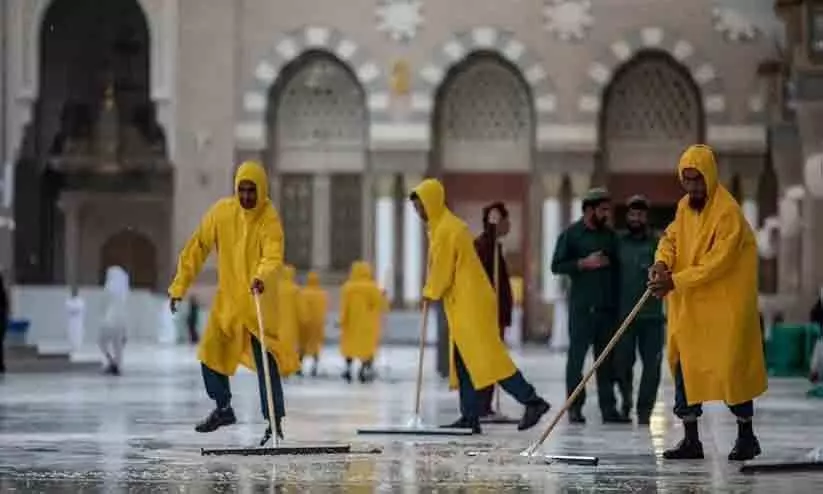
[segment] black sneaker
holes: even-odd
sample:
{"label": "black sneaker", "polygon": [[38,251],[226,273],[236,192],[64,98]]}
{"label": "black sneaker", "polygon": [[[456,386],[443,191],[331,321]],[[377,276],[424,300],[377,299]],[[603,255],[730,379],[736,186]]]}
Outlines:
{"label": "black sneaker", "polygon": [[583,415],[581,410],[576,409],[572,410],[569,410],[568,415],[569,422],[572,424],[585,424],[586,422],[585,416]]}
{"label": "black sneaker", "polygon": [[520,431],[526,430],[534,427],[551,408],[550,404],[541,398],[533,402],[526,405],[525,409],[517,428]]}
{"label": "black sneaker", "polygon": [[704,459],[704,454],[702,444],[699,440],[693,440],[683,439],[674,448],[664,451],[663,456],[664,459],[673,460],[693,460]]}
{"label": "black sneaker", "polygon": [[237,421],[232,407],[228,407],[224,409],[216,408],[209,414],[207,418],[200,423],[195,428],[196,431],[202,433],[207,433],[212,432],[223,426],[235,425]]}
{"label": "black sneaker", "polygon": [[458,420],[450,424],[442,425],[441,424],[440,428],[467,429],[471,429],[473,434],[482,434],[482,430],[481,428],[479,419],[472,420],[462,417],[461,416]]}
{"label": "black sneaker", "polygon": [[342,375],[341,377],[346,381],[350,383],[352,382],[352,376],[350,370],[347,369]]}
{"label": "black sneaker", "polygon": [[738,436],[732,449],[728,456],[728,461],[746,461],[754,458],[762,453],[757,437],[753,436]]}

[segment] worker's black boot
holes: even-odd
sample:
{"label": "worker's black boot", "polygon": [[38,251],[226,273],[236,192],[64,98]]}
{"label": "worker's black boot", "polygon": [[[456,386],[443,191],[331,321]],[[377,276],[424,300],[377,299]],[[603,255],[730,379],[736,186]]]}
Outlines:
{"label": "worker's black boot", "polygon": [[572,424],[585,424],[586,422],[585,416],[583,415],[581,410],[577,408],[569,409],[568,416],[569,422]]}
{"label": "worker's black boot", "polygon": [[676,447],[668,450],[664,451],[663,455],[664,459],[677,460],[704,459],[704,454],[702,444],[699,439],[698,424],[696,420],[683,421],[685,435],[684,439],[680,441]]}
{"label": "worker's black boot", "polygon": [[759,442],[753,432],[753,425],[751,419],[744,421],[738,420],[738,435],[733,448],[728,456],[728,461],[745,461],[750,460],[761,454],[761,450]]}
{"label": "worker's black boot", "polygon": [[232,408],[230,406],[225,408],[215,408],[206,419],[196,425],[195,429],[197,432],[204,433],[212,432],[221,427],[236,424],[236,417]]}
{"label": "worker's black boot", "polygon": [[525,409],[517,428],[521,431],[529,429],[535,426],[540,420],[551,408],[550,404],[540,397],[531,402],[526,404]]}
{"label": "worker's black boot", "polygon": [[482,430],[480,424],[479,418],[470,419],[461,416],[458,420],[450,424],[442,425],[441,428],[466,429],[471,429],[473,434],[482,434]]}

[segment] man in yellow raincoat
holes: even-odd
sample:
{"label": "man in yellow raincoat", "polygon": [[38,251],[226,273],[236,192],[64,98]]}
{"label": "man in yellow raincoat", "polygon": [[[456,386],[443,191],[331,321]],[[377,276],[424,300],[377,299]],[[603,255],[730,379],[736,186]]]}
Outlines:
{"label": "man in yellow raincoat", "polygon": [[346,368],[342,376],[347,381],[352,382],[351,367],[354,358],[362,361],[358,377],[361,382],[368,382],[374,379],[373,360],[378,348],[381,334],[381,319],[388,306],[388,301],[373,278],[371,267],[366,261],[356,261],[352,265],[349,279],[343,285],[341,295],[340,317],[341,337],[341,352],[346,361]]}
{"label": "man in yellow raincoat", "polygon": [[[180,254],[176,275],[168,291],[172,313],[176,312],[178,305],[201,270],[212,249],[217,251],[218,286],[198,353],[207,394],[217,406],[195,429],[199,432],[212,432],[220,427],[237,423],[231,404],[229,377],[234,374],[239,363],[258,372],[262,414],[269,421],[262,361],[261,343],[258,338],[258,323],[253,295],[260,296],[265,328],[263,345],[269,352],[268,360],[273,390],[276,432],[282,438],[281,420],[285,412],[280,376],[295,372],[298,363],[296,351],[280,342],[270,321],[275,321],[275,314],[277,276],[283,262],[283,233],[278,214],[269,199],[266,172],[258,162],[245,162],[237,170],[234,187],[236,195],[218,200],[205,215]],[[261,445],[270,439],[272,431],[267,427]]]}
{"label": "man in yellow raincoat", "polygon": [[702,413],[701,402],[723,400],[737,418],[738,437],[727,459],[734,461],[750,460],[762,452],[753,431],[753,399],[765,392],[767,384],[758,311],[758,257],[755,237],[734,197],[720,184],[714,154],[707,145],[693,145],[684,152],[678,166],[679,178],[687,194],[679,202],[675,218],[660,240],[649,276],[649,287],[657,297],[665,296],[668,327],[668,358],[676,387],[674,412],[684,423],[685,437],[676,447],[664,452],[665,459],[702,459],[704,455],[698,432],[697,420]]}
{"label": "man in yellow raincoat", "polygon": [[445,188],[436,179],[427,179],[416,187],[410,197],[418,214],[427,225],[429,240],[427,277],[423,293],[425,304],[442,299],[448,321],[450,350],[450,385],[453,389],[459,386],[461,417],[448,427],[467,428],[481,434],[479,418],[481,410],[477,391],[497,383],[525,407],[517,430],[533,428],[550,408],[549,404],[537,394],[533,386],[526,381],[511,359],[500,335],[497,300],[493,287],[475,250],[474,239],[467,225],[446,208]]}
{"label": "man in yellow raincoat", "polygon": [[313,357],[313,364],[311,373],[313,377],[317,376],[320,350],[324,341],[325,328],[328,305],[328,297],[326,291],[320,286],[320,279],[317,273],[311,271],[307,277],[306,286],[300,290],[298,300],[298,309],[300,324],[300,358],[301,362],[306,355]]}

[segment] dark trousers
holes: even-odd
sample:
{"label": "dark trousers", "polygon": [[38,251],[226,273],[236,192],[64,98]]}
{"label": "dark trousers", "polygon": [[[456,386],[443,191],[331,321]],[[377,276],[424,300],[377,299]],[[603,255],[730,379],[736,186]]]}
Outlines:
{"label": "dark trousers", "polygon": [[[200,364],[207,393],[210,399],[214,400],[219,408],[225,408],[229,406],[231,401],[231,395],[229,377],[209,368],[204,364]],[[273,354],[268,351],[268,359],[274,405],[275,418],[279,419],[285,416],[284,398],[277,363]],[[252,347],[257,370],[261,407],[263,418],[268,422],[268,407],[264,370],[262,359],[261,346],[257,338],[251,336]]]}
{"label": "dark trousers", "polygon": [[[681,419],[696,419],[702,415],[702,404],[697,404],[689,405],[687,400],[683,375],[680,365],[678,364],[674,375],[675,383],[675,402],[673,410],[675,415]],[[742,403],[732,405],[726,404],[730,412],[740,419],[749,419],[753,417],[754,413],[753,401],[750,400]]]}
{"label": "dark trousers", "polygon": [[649,416],[653,409],[656,399],[661,377],[661,366],[663,354],[664,338],[664,332],[663,321],[658,319],[638,319],[630,327],[622,337],[615,348],[614,365],[615,375],[622,399],[622,410],[625,414],[631,411],[633,403],[633,367],[638,353],[643,366],[637,397],[637,411],[639,416]]}
{"label": "dark trousers", "polygon": [[[478,419],[481,413],[479,394],[475,388],[461,355],[455,345],[454,356],[458,380],[461,416],[466,419],[473,420]],[[526,405],[534,402],[539,399],[533,386],[527,382],[519,370],[511,376],[498,382],[500,387],[522,404]]]}
{"label": "dark trousers", "polygon": [[[574,390],[582,380],[582,371],[589,348],[593,347],[595,359],[599,356],[608,343],[616,328],[614,327],[615,319],[610,312],[591,311],[587,312],[572,310],[570,314],[569,334],[570,338],[566,367],[566,380],[567,396],[571,396]],[[602,364],[596,373],[596,377],[599,406],[603,415],[613,415],[616,411],[616,401],[614,391],[614,378],[612,357],[608,357]],[[575,411],[580,411],[585,404],[586,394],[584,389],[578,396],[571,408]]]}
{"label": "dark trousers", "polygon": [[[492,415],[495,411],[493,409],[494,385],[492,385],[477,391],[481,416]],[[504,332],[502,329],[500,333],[501,340],[504,340]]]}

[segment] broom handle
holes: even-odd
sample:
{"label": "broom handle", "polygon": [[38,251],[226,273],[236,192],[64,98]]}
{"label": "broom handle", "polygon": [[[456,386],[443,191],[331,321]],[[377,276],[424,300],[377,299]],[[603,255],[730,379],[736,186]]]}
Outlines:
{"label": "broom handle", "polygon": [[527,450],[530,457],[545,441],[564,415],[572,405],[583,390],[593,375],[609,355],[621,337],[632,323],[643,306],[651,295],[651,291],[647,288],[632,310],[626,317],[621,325],[596,360],[591,368],[574,390],[568,398],[561,409],[538,440],[531,446]]}
{"label": "broom handle", "polygon": [[[499,269],[498,248],[498,244],[496,234],[496,224],[492,224],[493,248],[493,277],[495,296],[496,300],[495,301],[499,311],[501,308],[499,302]],[[500,414],[500,399],[499,386],[494,386],[493,391],[495,399],[494,409],[496,413]],[[502,328],[498,328],[499,332]]]}
{"label": "broom handle", "polygon": [[428,301],[424,301],[422,305],[422,318],[420,336],[420,342],[418,355],[418,363],[415,398],[415,410],[414,417],[420,417],[421,393],[425,345],[427,337],[428,315]]}
{"label": "broom handle", "polygon": [[267,405],[269,420],[269,426],[273,434],[276,437],[272,386],[268,362],[268,351],[265,344],[265,335],[259,294],[255,292],[254,297],[259,335],[259,342],[261,351],[265,385],[266,389]]}

